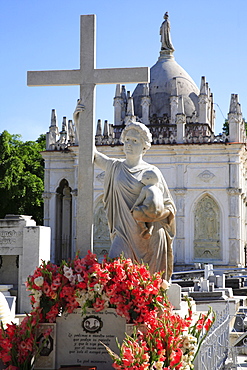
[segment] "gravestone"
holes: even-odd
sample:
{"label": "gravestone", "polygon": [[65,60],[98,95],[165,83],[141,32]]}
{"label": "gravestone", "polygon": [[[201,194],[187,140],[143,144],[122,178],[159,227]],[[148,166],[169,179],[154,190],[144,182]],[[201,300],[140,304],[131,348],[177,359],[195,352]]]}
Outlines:
{"label": "gravestone", "polygon": [[171,284],[167,292],[167,296],[170,302],[176,311],[181,309],[181,286],[178,284]]}
{"label": "gravestone", "polygon": [[124,335],[126,331],[126,320],[118,315],[114,309],[108,309],[101,312],[97,312],[89,308],[83,316],[80,308],[71,313],[66,313],[56,319],[56,325],[57,338],[56,343],[56,368],[67,366],[97,366],[97,369],[102,370],[107,370],[111,369],[112,360],[106,349],[102,343],[106,345],[114,352],[119,354],[116,341],[117,337],[120,344],[124,338]]}
{"label": "gravestone", "polygon": [[18,299],[18,312],[20,313],[29,312],[31,308],[29,294],[26,290],[25,282],[26,282],[28,275],[32,274],[37,266],[41,264],[41,260],[50,260],[50,227],[36,226],[36,222],[30,216],[10,215],[6,215],[6,217],[0,220],[0,253],[1,259],[0,280],[2,284],[13,285],[15,291],[17,291]]}

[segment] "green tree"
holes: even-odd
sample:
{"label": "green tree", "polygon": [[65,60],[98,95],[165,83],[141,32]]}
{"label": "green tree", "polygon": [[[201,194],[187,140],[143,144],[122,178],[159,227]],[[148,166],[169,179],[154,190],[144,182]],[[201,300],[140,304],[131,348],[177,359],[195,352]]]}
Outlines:
{"label": "green tree", "polygon": [[227,119],[226,118],[222,128],[223,133],[226,133],[224,134],[229,135],[229,124]]}
{"label": "green tree", "polygon": [[42,225],[43,217],[43,201],[42,194],[44,190],[44,164],[40,152],[45,149],[45,135],[41,135],[36,141],[31,141],[23,142],[20,135],[13,135],[5,130],[0,135],[0,218],[3,218],[7,214],[31,215],[38,225]]}

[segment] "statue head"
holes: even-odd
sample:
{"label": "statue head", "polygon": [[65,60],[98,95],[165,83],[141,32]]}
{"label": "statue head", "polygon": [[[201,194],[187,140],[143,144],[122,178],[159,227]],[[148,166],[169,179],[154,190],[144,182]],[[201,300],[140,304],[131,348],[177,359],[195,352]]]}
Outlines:
{"label": "statue head", "polygon": [[157,173],[153,170],[149,169],[151,170],[147,170],[143,173],[141,182],[145,185],[154,185],[158,183],[159,179]]}
{"label": "statue head", "polygon": [[144,124],[140,122],[130,121],[130,122],[124,129],[121,134],[120,140],[123,144],[124,143],[125,137],[128,131],[131,130],[135,130],[139,133],[143,143],[143,149],[144,153],[151,147],[152,137],[152,136],[148,128]]}
{"label": "statue head", "polygon": [[168,13],[167,11],[164,15],[164,19],[168,19],[169,17]]}

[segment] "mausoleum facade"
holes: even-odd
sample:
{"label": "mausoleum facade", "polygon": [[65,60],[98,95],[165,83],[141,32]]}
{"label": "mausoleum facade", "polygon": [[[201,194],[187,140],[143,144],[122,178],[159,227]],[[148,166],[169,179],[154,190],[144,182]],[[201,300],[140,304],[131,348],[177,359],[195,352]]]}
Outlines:
{"label": "mausoleum facade", "polygon": [[[117,85],[114,100],[114,123],[98,121],[97,125],[95,141],[98,150],[111,157],[124,158],[120,136],[122,129],[133,119],[144,123],[151,131],[153,138],[152,146],[145,156],[145,161],[158,167],[166,180],[175,202],[177,209],[176,221],[177,225],[174,244],[175,269],[198,263],[212,263],[218,266],[246,266],[247,226],[246,196],[247,190],[247,160],[245,123],[242,116],[240,103],[236,94],[231,95],[228,116],[229,134],[215,134],[215,116],[213,96],[205,77],[201,77],[200,89],[185,70],[175,60],[173,46],[170,39],[168,15],[161,27],[162,40],[160,54],[156,64],[151,69],[150,84],[137,84],[133,93],[126,92],[125,86]],[[78,201],[77,193],[78,183],[78,151],[79,141],[74,122],[64,117],[61,131],[59,132],[55,109],[53,110],[47,140],[46,151],[42,153],[45,163],[44,226],[51,226],[52,240],[51,258],[55,262],[75,256],[76,251],[76,224]],[[111,243],[102,199],[104,174],[95,166],[94,191],[94,251],[102,257],[109,249]]]}

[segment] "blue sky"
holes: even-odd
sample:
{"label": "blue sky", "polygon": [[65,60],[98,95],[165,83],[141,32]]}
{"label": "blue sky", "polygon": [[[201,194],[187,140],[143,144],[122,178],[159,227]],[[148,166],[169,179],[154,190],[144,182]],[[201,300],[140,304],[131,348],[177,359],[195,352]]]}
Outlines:
{"label": "blue sky", "polygon": [[[0,0],[0,46],[1,50],[0,65],[0,132],[6,129],[13,134],[21,134],[24,140],[36,140],[39,135],[46,132],[50,124],[51,109],[56,108],[60,129],[63,116],[71,119],[79,93],[79,87],[26,87],[26,74],[28,70],[75,69],[79,68],[79,23],[81,14],[97,14],[97,68],[130,67],[153,66],[159,57],[160,43],[159,29],[164,14],[167,10],[170,16],[172,41],[176,50],[174,55],[176,60],[191,76],[199,87],[201,75],[205,75],[213,94],[216,105],[216,133],[221,132],[224,119],[228,112],[231,93],[237,93],[242,107],[243,115],[247,118],[246,82],[247,56],[247,24],[246,20],[247,8],[247,0],[237,0],[233,2],[229,0],[170,0],[164,1],[127,0],[123,1],[111,0]],[[97,87],[96,102],[96,119],[113,121],[113,98],[115,85]],[[127,84],[127,90],[133,90],[134,86]]]}

